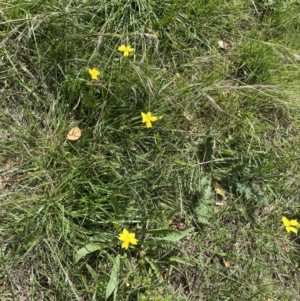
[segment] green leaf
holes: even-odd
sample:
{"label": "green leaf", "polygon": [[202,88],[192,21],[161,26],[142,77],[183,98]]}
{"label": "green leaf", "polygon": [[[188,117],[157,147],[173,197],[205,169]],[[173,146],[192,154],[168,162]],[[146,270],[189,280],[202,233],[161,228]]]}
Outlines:
{"label": "green leaf", "polygon": [[198,196],[198,200],[196,208],[196,213],[198,221],[202,223],[206,224],[210,221],[209,220],[213,214],[214,211],[215,197],[213,190],[211,186],[211,178],[209,177],[203,177],[200,182],[201,188],[201,193],[199,197]]}
{"label": "green leaf", "polygon": [[120,258],[118,254],[114,260],[114,264],[111,272],[110,279],[107,285],[106,290],[106,301],[110,295],[117,289],[118,285],[118,273],[120,269]]}
{"label": "green leaf", "polygon": [[99,244],[91,243],[89,243],[84,247],[78,250],[74,258],[75,263],[77,263],[80,259],[86,255],[91,253],[102,248],[101,247]]}
{"label": "green leaf", "polygon": [[174,218],[178,213],[178,208],[175,209],[169,213],[166,219],[166,223],[164,225],[165,229],[168,229],[169,224]]}
{"label": "green leaf", "polygon": [[179,232],[173,229],[167,228],[161,228],[159,229],[151,229],[146,232],[147,233],[157,235],[165,234],[173,232]]}
{"label": "green leaf", "polygon": [[209,223],[209,220],[212,215],[213,211],[213,208],[211,208],[205,204],[204,205],[203,203],[198,205],[196,211],[197,217],[199,222],[205,224]]}
{"label": "green leaf", "polygon": [[117,217],[118,217],[120,213],[119,204],[117,198],[114,196],[113,195],[110,199],[110,203],[113,208],[114,212],[116,216]]}
{"label": "green leaf", "polygon": [[179,231],[172,229],[156,229],[148,230],[146,233],[159,235],[168,233],[168,235],[160,238],[160,239],[155,242],[167,242],[165,241],[173,242],[178,241],[189,234],[189,233],[193,231],[195,229],[192,227],[190,228],[189,228],[184,231]]}
{"label": "green leaf", "polygon": [[95,235],[90,238],[91,241],[102,242],[112,242],[116,237],[117,236],[107,233],[99,233]]}
{"label": "green leaf", "polygon": [[178,241],[186,236],[195,229],[193,228],[195,227],[190,227],[192,228],[189,228],[184,231],[179,231],[173,230],[176,232],[173,232],[170,234],[164,237],[163,239],[167,241],[173,242]]}
{"label": "green leaf", "polygon": [[160,269],[153,260],[153,259],[150,258],[146,256],[147,257],[144,257],[146,261],[147,261],[157,277],[161,282],[162,279],[162,274]]}
{"label": "green leaf", "polygon": [[191,265],[189,266],[193,265],[187,260],[181,257],[170,257],[169,260],[172,261],[183,264],[187,265]]}
{"label": "green leaf", "polygon": [[93,278],[93,281],[96,282],[98,281],[99,277],[99,276],[96,272],[90,265],[86,264],[86,266]]}
{"label": "green leaf", "polygon": [[198,153],[201,160],[203,162],[211,161],[213,156],[214,144],[214,139],[210,131],[211,130],[208,130],[205,137],[203,142],[199,145],[199,149]]}
{"label": "green leaf", "polygon": [[178,213],[178,208],[175,209],[168,214],[167,216],[167,220],[172,221],[170,220],[174,220],[173,219]]}
{"label": "green leaf", "polygon": [[175,163],[182,166],[192,167],[195,166],[187,162],[185,162],[177,159],[173,161],[175,162],[173,163]]}

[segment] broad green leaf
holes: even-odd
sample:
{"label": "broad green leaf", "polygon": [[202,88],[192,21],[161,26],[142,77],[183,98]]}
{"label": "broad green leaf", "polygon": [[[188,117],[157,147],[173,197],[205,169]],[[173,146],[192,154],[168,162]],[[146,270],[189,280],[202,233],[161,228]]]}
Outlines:
{"label": "broad green leaf", "polygon": [[101,247],[99,244],[91,243],[89,243],[84,247],[78,250],[74,258],[75,263],[77,263],[80,259],[86,255],[91,253],[102,248]]}
{"label": "broad green leaf", "polygon": [[147,233],[152,234],[158,235],[171,233],[174,232],[179,232],[173,229],[167,228],[161,228],[159,229],[151,229],[147,231]]}
{"label": "broad green leaf", "polygon": [[177,231],[173,232],[168,235],[164,237],[163,236],[163,240],[169,241],[173,242],[178,241],[186,236],[195,229],[193,228],[195,227],[190,227],[192,228],[189,228],[184,231]]}
{"label": "broad green leaf", "polygon": [[117,289],[118,285],[118,273],[120,269],[120,259],[119,255],[117,255],[114,261],[113,267],[111,272],[110,279],[107,285],[106,290],[106,301],[112,293]]}
{"label": "broad green leaf", "polygon": [[197,205],[197,210],[196,210],[198,221],[204,224],[206,224],[210,221],[209,220],[213,213],[213,207],[211,208],[204,203]]}
{"label": "broad green leaf", "polygon": [[213,214],[215,201],[215,196],[211,186],[211,178],[209,177],[203,177],[200,182],[201,186],[201,194],[199,197],[196,208],[196,212],[197,216],[199,222],[206,224],[210,221],[209,220]]}

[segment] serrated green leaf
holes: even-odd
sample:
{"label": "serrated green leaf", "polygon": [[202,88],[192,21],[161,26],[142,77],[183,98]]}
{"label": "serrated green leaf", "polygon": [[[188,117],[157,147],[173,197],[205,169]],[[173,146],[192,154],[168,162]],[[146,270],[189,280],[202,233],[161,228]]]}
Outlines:
{"label": "serrated green leaf", "polygon": [[212,206],[210,206],[204,203],[201,203],[197,206],[196,211],[197,217],[199,222],[206,224],[210,221],[209,220],[211,217],[212,216],[214,207]]}
{"label": "serrated green leaf", "polygon": [[214,195],[211,185],[210,187],[210,182],[208,186],[207,186],[203,189],[203,193],[202,202],[205,202],[207,204],[214,204],[215,198],[214,199]]}
{"label": "serrated green leaf", "polygon": [[86,255],[91,253],[102,248],[101,247],[99,244],[91,243],[89,243],[84,247],[78,250],[76,254],[75,255],[74,260],[76,264],[80,259]]}
{"label": "serrated green leaf", "polygon": [[213,190],[211,186],[211,177],[206,176],[201,179],[200,183],[201,187],[201,193],[198,200],[195,212],[196,212],[197,217],[198,221],[202,223],[207,224],[213,213],[214,209],[215,200],[215,196]]}
{"label": "serrated green leaf", "polygon": [[209,219],[208,219],[207,215],[202,215],[197,213],[197,218],[199,222],[203,224],[207,224],[209,223]]}
{"label": "serrated green leaf", "polygon": [[202,175],[200,179],[200,183],[201,189],[202,190],[207,187],[210,186],[211,182],[211,178],[210,176],[206,176]]}
{"label": "serrated green leaf", "polygon": [[117,289],[118,285],[118,274],[120,267],[120,258],[118,254],[114,260],[114,262],[110,277],[110,279],[107,285],[106,290],[106,301],[112,293]]}

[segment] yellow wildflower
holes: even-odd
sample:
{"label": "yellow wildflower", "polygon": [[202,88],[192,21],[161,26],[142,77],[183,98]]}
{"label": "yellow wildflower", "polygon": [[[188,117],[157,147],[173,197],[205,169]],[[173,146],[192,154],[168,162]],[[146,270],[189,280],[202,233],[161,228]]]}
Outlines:
{"label": "yellow wildflower", "polygon": [[133,51],[134,53],[134,47],[133,49],[130,45],[126,45],[122,44],[122,45],[118,47],[118,51],[123,52],[123,56],[129,56]]}
{"label": "yellow wildflower", "polygon": [[123,229],[123,231],[118,237],[119,240],[122,241],[122,248],[126,249],[127,250],[130,244],[136,245],[138,241],[135,237],[135,235],[134,233],[130,233],[127,229]]}
{"label": "yellow wildflower", "polygon": [[298,229],[295,227],[300,227],[300,226],[297,220],[289,220],[285,217],[283,215],[282,220],[282,221],[286,229],[286,230],[288,233],[293,232],[297,234]]}
{"label": "yellow wildflower", "polygon": [[146,113],[141,112],[142,119],[142,123],[145,123],[147,128],[151,128],[152,126],[152,122],[159,120],[163,119],[162,118],[162,116],[158,117],[156,116],[152,116],[152,114],[150,112]]}
{"label": "yellow wildflower", "polygon": [[92,80],[97,80],[100,74],[100,71],[98,69],[94,68],[92,69],[88,69],[88,71],[90,75]]}

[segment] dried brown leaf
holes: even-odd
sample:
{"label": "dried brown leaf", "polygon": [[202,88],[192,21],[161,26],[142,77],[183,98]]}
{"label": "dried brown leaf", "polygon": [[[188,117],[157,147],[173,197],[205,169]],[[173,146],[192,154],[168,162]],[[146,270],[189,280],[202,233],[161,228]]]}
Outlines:
{"label": "dried brown leaf", "polygon": [[75,141],[79,139],[81,136],[81,130],[77,127],[73,127],[69,132],[67,136],[67,139],[71,141]]}

